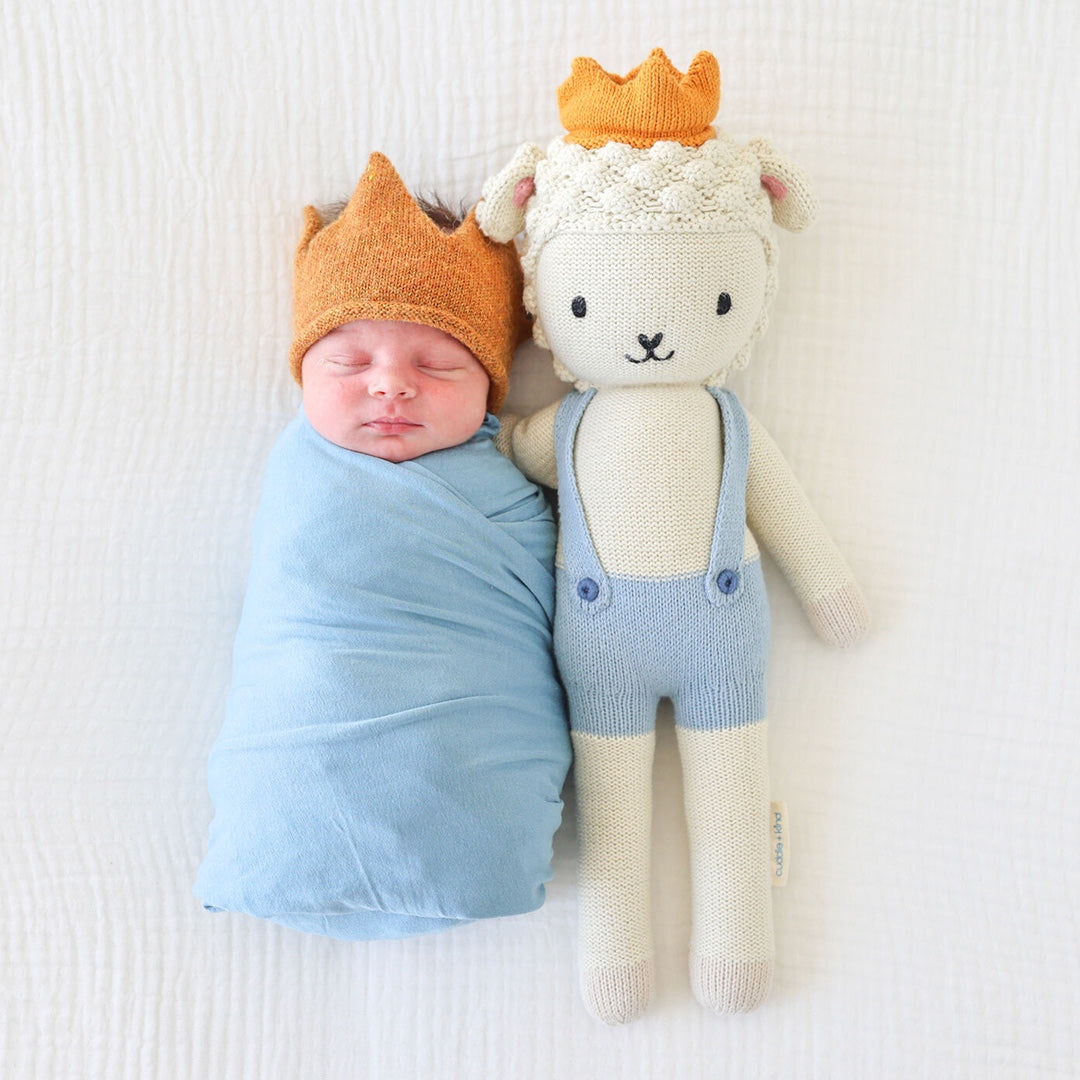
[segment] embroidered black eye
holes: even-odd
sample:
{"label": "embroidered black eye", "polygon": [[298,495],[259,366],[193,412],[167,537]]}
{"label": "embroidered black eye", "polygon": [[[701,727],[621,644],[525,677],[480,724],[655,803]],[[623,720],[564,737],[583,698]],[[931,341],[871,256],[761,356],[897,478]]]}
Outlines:
{"label": "embroidered black eye", "polygon": [[571,307],[574,316],[581,318],[585,316],[586,312],[586,302],[584,297],[579,295],[572,300]]}
{"label": "embroidered black eye", "polygon": [[726,314],[731,309],[732,303],[730,295],[725,292],[719,295],[717,306],[717,314],[722,315]]}

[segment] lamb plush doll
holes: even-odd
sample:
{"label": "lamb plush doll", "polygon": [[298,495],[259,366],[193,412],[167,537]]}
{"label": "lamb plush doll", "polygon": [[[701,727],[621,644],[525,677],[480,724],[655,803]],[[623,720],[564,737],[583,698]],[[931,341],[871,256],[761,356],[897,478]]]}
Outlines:
{"label": "lamb plush doll", "polygon": [[555,649],[570,706],[580,831],[580,957],[582,996],[591,1014],[611,1024],[639,1016],[653,997],[654,965],[649,906],[651,780],[657,703],[665,695],[673,701],[689,831],[693,901],[690,976],[694,993],[705,1006],[722,1013],[753,1009],[768,994],[773,966],[765,678],[770,624],[758,548],[764,543],[791,584],[820,637],[845,646],[864,635],[870,618],[859,586],[768,433],[723,383],[744,365],[763,330],[778,281],[774,223],[796,232],[811,223],[816,208],[805,175],[760,138],[743,147],[711,126],[719,101],[719,70],[712,54],[700,52],[683,76],[659,48],[625,77],[605,72],[594,60],[578,57],[557,95],[566,135],[546,148],[523,145],[506,168],[488,181],[476,215],[483,231],[500,243],[521,233],[526,306],[534,316],[534,338],[553,353],[555,369],[574,388],[561,401],[525,419],[504,418],[499,445],[529,477],[558,489],[561,516],[557,571]]}

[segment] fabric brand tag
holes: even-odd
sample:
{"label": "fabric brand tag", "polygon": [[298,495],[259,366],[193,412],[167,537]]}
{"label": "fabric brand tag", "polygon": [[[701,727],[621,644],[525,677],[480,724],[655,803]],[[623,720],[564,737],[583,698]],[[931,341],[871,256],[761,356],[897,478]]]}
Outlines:
{"label": "fabric brand tag", "polygon": [[790,859],[790,844],[788,832],[788,810],[785,802],[772,802],[771,806],[769,835],[770,839],[769,861],[772,884],[776,886],[786,886]]}

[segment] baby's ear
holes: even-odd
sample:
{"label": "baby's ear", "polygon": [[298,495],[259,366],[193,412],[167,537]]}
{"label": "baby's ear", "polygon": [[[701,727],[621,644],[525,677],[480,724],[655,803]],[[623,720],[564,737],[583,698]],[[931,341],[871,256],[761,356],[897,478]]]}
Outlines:
{"label": "baby's ear", "polygon": [[798,232],[812,224],[817,214],[817,203],[804,170],[780,155],[766,138],[755,138],[747,146],[759,160],[761,168],[761,183],[768,193],[772,204],[773,222],[790,231]]}
{"label": "baby's ear", "polygon": [[524,223],[525,205],[533,192],[533,180],[537,163],[546,156],[539,146],[527,143],[520,147],[508,165],[484,183],[482,197],[476,208],[476,220],[482,232],[491,239],[499,243],[510,241],[522,230]]}

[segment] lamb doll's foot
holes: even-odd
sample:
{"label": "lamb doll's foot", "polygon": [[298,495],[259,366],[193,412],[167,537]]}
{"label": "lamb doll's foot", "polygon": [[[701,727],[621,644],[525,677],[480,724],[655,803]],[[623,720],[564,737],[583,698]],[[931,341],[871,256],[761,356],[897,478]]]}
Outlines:
{"label": "lamb doll's foot", "polygon": [[654,960],[650,957],[633,963],[590,966],[583,969],[581,975],[581,990],[586,1009],[596,1018],[610,1025],[627,1023],[641,1015],[651,1005],[654,995]]}
{"label": "lamb doll's foot", "polygon": [[772,960],[734,961],[702,956],[692,953],[690,957],[690,979],[693,992],[698,1001],[707,1008],[723,1014],[746,1012],[758,1006],[768,995],[772,978]]}

